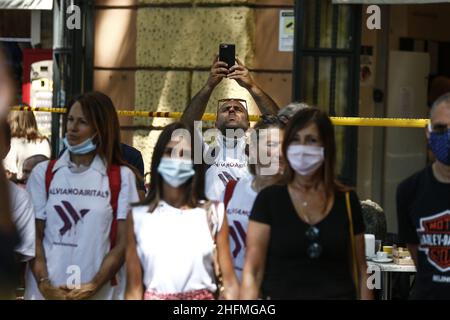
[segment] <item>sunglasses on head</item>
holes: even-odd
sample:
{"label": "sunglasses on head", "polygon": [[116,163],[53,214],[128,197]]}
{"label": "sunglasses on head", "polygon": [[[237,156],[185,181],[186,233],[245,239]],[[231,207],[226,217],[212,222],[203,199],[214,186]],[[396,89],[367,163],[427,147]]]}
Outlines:
{"label": "sunglasses on head", "polygon": [[233,98],[228,98],[224,99],[219,99],[218,102],[218,110],[220,110],[226,102],[235,101],[241,102],[240,103],[240,105],[243,105],[245,110],[247,110],[247,101],[245,99]]}

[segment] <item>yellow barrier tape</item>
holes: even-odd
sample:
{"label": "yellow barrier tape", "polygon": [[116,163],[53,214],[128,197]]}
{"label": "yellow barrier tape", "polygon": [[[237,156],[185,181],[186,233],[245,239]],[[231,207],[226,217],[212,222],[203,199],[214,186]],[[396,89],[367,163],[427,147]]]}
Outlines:
{"label": "yellow barrier tape", "polygon": [[[415,128],[424,128],[428,123],[429,119],[413,119],[391,118],[373,118],[351,117],[330,117],[334,125],[341,126],[357,126],[380,127],[392,127]],[[173,118],[177,119],[181,118],[182,114],[181,112],[165,112],[143,111],[119,110],[117,112],[119,116],[149,117],[158,118]],[[67,109],[65,108],[32,107],[16,106],[11,110],[20,111],[53,112],[54,113],[65,113]],[[215,121],[216,117],[216,114],[210,113],[205,113],[202,118],[203,121]],[[261,117],[258,115],[249,115],[249,121],[258,121]]]}

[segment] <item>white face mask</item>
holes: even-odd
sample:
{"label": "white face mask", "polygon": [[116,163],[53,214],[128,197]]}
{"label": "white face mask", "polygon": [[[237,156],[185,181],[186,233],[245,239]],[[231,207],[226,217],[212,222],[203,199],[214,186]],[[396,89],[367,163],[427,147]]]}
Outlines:
{"label": "white face mask", "polygon": [[315,146],[293,145],[289,145],[287,152],[287,157],[290,164],[293,169],[299,174],[303,176],[307,176],[311,175],[323,164],[324,160],[324,148]]}
{"label": "white face mask", "polygon": [[195,173],[192,160],[180,159],[175,159],[163,157],[157,169],[163,178],[165,182],[175,188],[179,187],[190,179]]}

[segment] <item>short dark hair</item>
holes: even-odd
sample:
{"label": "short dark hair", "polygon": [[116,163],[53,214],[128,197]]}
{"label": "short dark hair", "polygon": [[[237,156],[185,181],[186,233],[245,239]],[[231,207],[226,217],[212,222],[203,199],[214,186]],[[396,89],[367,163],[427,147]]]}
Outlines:
{"label": "short dark hair", "polygon": [[153,212],[161,199],[162,199],[162,190],[163,180],[158,171],[158,167],[164,154],[166,146],[170,141],[175,130],[182,129],[188,130],[190,132],[192,149],[191,158],[194,164],[195,175],[183,185],[186,186],[185,199],[188,205],[193,208],[200,206],[202,201],[206,200],[204,189],[204,174],[205,168],[203,163],[199,164],[195,164],[194,159],[194,139],[198,139],[198,135],[194,134],[192,127],[179,121],[166,126],[161,133],[154,148],[151,162],[150,181],[150,190],[146,198],[137,205],[149,205],[149,212]]}

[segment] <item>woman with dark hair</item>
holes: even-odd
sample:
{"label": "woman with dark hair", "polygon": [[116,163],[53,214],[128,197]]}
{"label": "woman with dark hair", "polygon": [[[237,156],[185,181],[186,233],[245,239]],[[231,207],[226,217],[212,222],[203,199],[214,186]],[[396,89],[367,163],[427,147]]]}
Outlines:
{"label": "woman with dark hair", "polygon": [[247,251],[241,289],[241,299],[256,299],[261,289],[263,297],[273,299],[369,299],[373,295],[366,285],[367,275],[364,244],[364,228],[360,205],[356,193],[336,181],[335,168],[336,149],[333,126],[326,113],[316,108],[307,108],[296,113],[289,123],[285,131],[282,150],[287,163],[285,170],[287,181],[286,185],[269,187],[260,192],[257,197],[251,213],[247,236]]}
{"label": "woman with dark hair", "polygon": [[155,146],[152,158],[150,192],[144,201],[134,208],[129,218],[127,256],[127,281],[126,298],[152,300],[178,299],[182,300],[213,299],[219,285],[215,279],[215,269],[221,269],[223,285],[222,299],[237,299],[239,286],[234,272],[228,240],[228,224],[222,205],[205,201],[204,188],[204,169],[202,164],[194,164],[193,135],[186,125],[176,122],[166,127],[162,132]]}
{"label": "woman with dark hair", "polygon": [[21,180],[22,178],[23,162],[31,156],[38,154],[42,154],[50,158],[51,153],[50,144],[47,138],[40,133],[38,129],[35,117],[32,111],[11,111],[8,116],[8,121],[11,128],[12,137],[11,142],[11,149],[4,161],[5,168],[11,176],[11,180]]}
{"label": "woman with dark hair", "polygon": [[241,280],[246,248],[245,241],[250,213],[257,195],[261,190],[271,185],[281,182],[282,178],[283,164],[280,158],[284,124],[275,116],[263,116],[263,119],[258,122],[251,130],[251,139],[249,151],[250,158],[248,167],[251,175],[245,177],[237,181],[233,180],[228,183],[222,197],[229,222],[230,246],[233,258],[235,271],[239,280]]}
{"label": "woman with dark hair", "polygon": [[123,160],[120,150],[120,135],[116,111],[110,98],[98,91],[81,95],[69,108],[66,125],[67,131],[64,142],[67,149],[59,159],[40,163],[33,170],[27,184],[36,211],[36,257],[31,264],[33,274],[27,273],[25,299],[113,299],[120,295],[116,288],[124,279],[117,278],[117,274],[124,262],[126,242],[126,220],[130,203],[138,201],[134,172]]}

